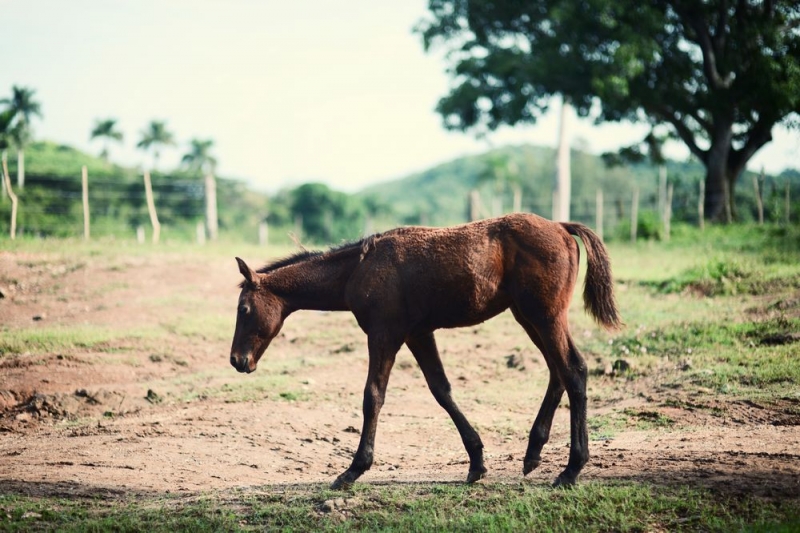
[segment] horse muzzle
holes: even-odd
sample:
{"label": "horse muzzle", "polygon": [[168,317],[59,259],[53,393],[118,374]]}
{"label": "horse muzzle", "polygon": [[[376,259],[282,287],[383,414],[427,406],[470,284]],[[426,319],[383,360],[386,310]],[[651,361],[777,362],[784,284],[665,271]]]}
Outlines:
{"label": "horse muzzle", "polygon": [[252,354],[242,355],[231,354],[230,359],[231,364],[238,372],[243,373],[251,373],[256,370],[256,365],[254,358]]}

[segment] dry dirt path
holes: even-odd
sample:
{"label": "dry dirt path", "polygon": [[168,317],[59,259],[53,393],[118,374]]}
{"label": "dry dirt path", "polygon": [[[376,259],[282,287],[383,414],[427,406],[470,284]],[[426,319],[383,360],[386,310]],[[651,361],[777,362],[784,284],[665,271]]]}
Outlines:
{"label": "dry dirt path", "polygon": [[[365,339],[349,314],[302,312],[290,317],[256,374],[238,375],[227,362],[239,276],[232,258],[208,257],[190,264],[178,254],[131,255],[108,261],[90,257],[78,261],[53,255],[0,252],[0,334],[8,338],[21,332],[79,331],[102,338],[69,347],[48,348],[44,340],[28,353],[0,355],[0,491],[51,495],[197,492],[231,488],[332,481],[348,464],[359,439],[361,393],[366,373]],[[610,415],[623,409],[673,421],[667,428],[628,425],[590,443],[592,458],[581,479],[637,479],[657,483],[709,486],[721,491],[798,498],[800,494],[800,429],[795,398],[769,404],[737,401],[720,395],[689,396],[645,379],[632,383],[606,376],[593,376],[590,383],[590,415]],[[546,367],[509,316],[504,315],[483,326],[440,333],[439,342],[458,404],[483,436],[490,481],[519,481],[528,431],[546,386]],[[467,458],[454,426],[432,398],[409,352],[399,355],[379,424],[375,465],[361,480],[368,482],[460,481],[466,477]],[[568,460],[568,411],[565,400],[558,412],[542,466],[528,477],[531,483],[549,484]],[[506,363],[510,354],[523,362],[513,367]]]}

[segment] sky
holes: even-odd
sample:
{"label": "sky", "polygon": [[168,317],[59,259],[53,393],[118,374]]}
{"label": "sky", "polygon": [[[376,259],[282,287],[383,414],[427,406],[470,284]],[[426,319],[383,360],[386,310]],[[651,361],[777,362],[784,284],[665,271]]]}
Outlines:
{"label": "sky", "polygon": [[[35,138],[56,141],[98,155],[103,143],[88,138],[97,119],[116,118],[124,135],[123,145],[110,145],[111,159],[128,166],[150,165],[150,158],[135,147],[150,120],[165,120],[179,145],[163,152],[158,167],[167,169],[178,165],[192,138],[213,139],[219,175],[244,180],[258,190],[271,191],[309,181],[323,182],[336,189],[354,191],[379,182],[399,178],[464,155],[480,153],[497,146],[527,143],[555,147],[558,131],[557,106],[534,126],[503,128],[480,140],[473,133],[447,132],[434,108],[450,84],[442,53],[425,54],[419,37],[411,29],[426,13],[427,0],[63,0],[0,0],[4,23],[0,38],[0,96],[10,96],[12,85],[31,87],[41,105],[43,118],[33,120]],[[569,137],[597,154],[636,142],[646,135],[645,127],[626,124],[597,125],[571,115],[568,124]],[[748,167],[775,173],[800,162],[800,132],[775,128],[773,142],[762,150]],[[668,155],[679,160],[688,157],[688,150],[676,142],[667,148]]]}

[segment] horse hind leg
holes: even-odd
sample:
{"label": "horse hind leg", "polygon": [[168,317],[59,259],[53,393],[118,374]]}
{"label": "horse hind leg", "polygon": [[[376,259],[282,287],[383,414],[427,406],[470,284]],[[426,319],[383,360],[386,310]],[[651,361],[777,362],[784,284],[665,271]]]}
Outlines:
{"label": "horse hind leg", "polygon": [[537,331],[533,327],[516,308],[512,306],[512,313],[532,341],[542,353],[550,372],[550,377],[547,389],[538,413],[530,430],[527,450],[523,462],[523,475],[527,475],[541,464],[541,452],[544,446],[548,442],[554,415],[565,390],[555,369],[551,363],[543,342]]}
{"label": "horse hind leg", "polygon": [[451,395],[451,386],[446,376],[435,342],[434,333],[426,333],[410,337],[405,342],[420,366],[429,388],[437,402],[445,409],[455,424],[470,459],[470,466],[467,478],[467,483],[472,483],[484,477],[487,470],[484,465],[483,454],[483,444],[478,434],[457,406]]}

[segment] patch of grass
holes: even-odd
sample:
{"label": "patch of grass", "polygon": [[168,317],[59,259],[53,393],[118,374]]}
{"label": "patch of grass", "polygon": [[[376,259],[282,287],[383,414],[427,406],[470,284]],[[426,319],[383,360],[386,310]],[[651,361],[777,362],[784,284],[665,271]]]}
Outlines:
{"label": "patch of grass", "polygon": [[640,328],[631,333],[617,337],[609,346],[612,357],[634,357],[642,353],[675,361],[677,367],[682,359],[686,361],[686,371],[681,374],[697,385],[712,388],[722,392],[748,393],[747,389],[758,389],[774,385],[789,384],[800,384],[800,365],[796,364],[796,352],[800,343],[794,335],[800,330],[800,319],[780,317],[761,321],[736,323],[707,321],[678,324],[650,329]]}
{"label": "patch of grass", "polygon": [[800,287],[800,277],[794,268],[760,266],[753,262],[744,262],[728,257],[713,259],[690,268],[675,276],[665,280],[640,282],[645,286],[649,286],[664,294],[683,292],[687,290],[704,296],[713,296],[745,294],[752,295],[770,294],[782,290]]}
{"label": "patch of grass", "polygon": [[4,329],[0,338],[0,355],[11,354],[57,352],[62,351],[67,352],[79,349],[97,349],[109,344],[125,339],[149,337],[153,333],[142,330],[118,330],[105,327],[88,325],[74,326],[34,327],[15,329]]}
{"label": "patch of grass", "polygon": [[0,507],[6,515],[2,528],[11,531],[44,530],[75,531],[240,531],[257,530],[280,531],[607,531],[685,531],[796,530],[800,523],[797,506],[784,502],[769,502],[746,496],[736,497],[683,487],[659,487],[641,483],[583,483],[570,490],[557,490],[522,482],[510,484],[444,485],[440,484],[358,485],[350,492],[333,492],[316,485],[268,488],[257,491],[229,491],[196,497],[142,497],[126,500],[37,498],[0,494]]}

